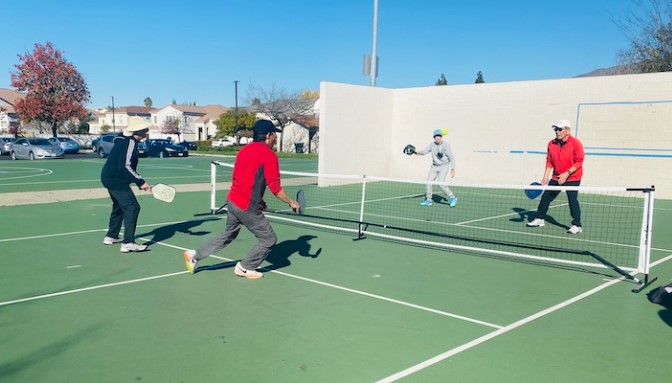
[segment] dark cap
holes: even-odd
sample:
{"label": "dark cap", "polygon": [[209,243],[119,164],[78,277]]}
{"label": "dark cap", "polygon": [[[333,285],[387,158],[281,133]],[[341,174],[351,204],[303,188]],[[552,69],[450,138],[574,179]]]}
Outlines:
{"label": "dark cap", "polygon": [[266,120],[260,120],[255,123],[253,127],[253,131],[256,133],[260,133],[267,134],[273,132],[282,132],[282,130],[275,126],[272,121]]}

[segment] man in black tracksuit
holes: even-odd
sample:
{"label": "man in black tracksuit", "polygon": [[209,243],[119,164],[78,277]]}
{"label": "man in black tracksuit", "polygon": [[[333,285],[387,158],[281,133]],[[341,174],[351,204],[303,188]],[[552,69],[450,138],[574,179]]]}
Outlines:
{"label": "man in black tracksuit", "polygon": [[[148,129],[140,126],[136,127],[130,126],[123,131],[123,136],[115,137],[113,148],[110,152],[101,174],[101,180],[104,186],[108,191],[113,203],[112,211],[110,216],[108,230],[103,242],[107,245],[122,242],[120,251],[125,253],[142,251],[146,250],[147,246],[135,243],[135,231],[140,210],[140,206],[129,184],[134,183],[142,190],[151,191],[151,187],[136,171],[138,163],[138,143],[146,138]],[[118,237],[123,223],[124,233],[123,240]]]}

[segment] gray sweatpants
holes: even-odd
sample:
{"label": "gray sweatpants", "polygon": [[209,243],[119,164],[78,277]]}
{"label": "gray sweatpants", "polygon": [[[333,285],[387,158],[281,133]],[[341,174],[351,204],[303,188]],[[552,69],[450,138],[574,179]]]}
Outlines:
{"label": "gray sweatpants", "polygon": [[[444,182],[451,168],[452,167],[444,165],[442,166],[431,166],[427,179],[427,181],[431,181]],[[433,185],[427,183],[426,188],[426,199],[431,200],[433,195]],[[445,185],[440,185],[441,190],[445,193],[448,198],[454,195],[450,189]]]}
{"label": "gray sweatpants", "polygon": [[195,260],[203,259],[214,254],[236,239],[240,231],[241,224],[245,226],[256,237],[258,241],[246,256],[241,260],[241,264],[244,268],[254,270],[266,259],[272,247],[277,241],[277,237],[270,224],[261,211],[250,212],[240,209],[236,205],[229,201],[227,205],[227,215],[226,230],[212,237],[196,251]]}

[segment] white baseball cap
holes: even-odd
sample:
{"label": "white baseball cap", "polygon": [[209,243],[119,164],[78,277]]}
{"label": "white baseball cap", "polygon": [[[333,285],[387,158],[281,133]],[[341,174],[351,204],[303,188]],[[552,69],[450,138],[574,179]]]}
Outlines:
{"label": "white baseball cap", "polygon": [[565,129],[567,128],[571,128],[571,123],[567,120],[563,119],[556,122],[556,123],[551,126],[554,128],[561,128]]}

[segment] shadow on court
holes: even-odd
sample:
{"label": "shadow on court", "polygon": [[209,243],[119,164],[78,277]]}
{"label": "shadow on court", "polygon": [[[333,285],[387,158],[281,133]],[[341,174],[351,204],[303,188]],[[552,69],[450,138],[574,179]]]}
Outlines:
{"label": "shadow on court", "polygon": [[82,340],[86,339],[96,333],[104,326],[101,324],[99,325],[91,325],[69,336],[65,337],[60,340],[43,345],[33,351],[22,356],[16,359],[0,365],[0,378],[8,378],[25,370],[36,369],[41,364],[50,364],[49,359],[59,355],[79,346]]}
{"label": "shadow on court", "polygon": [[219,218],[210,218],[206,219],[193,220],[159,227],[149,232],[141,234],[137,234],[136,237],[141,237],[152,236],[152,239],[145,243],[147,246],[157,242],[160,242],[173,237],[177,232],[197,236],[201,236],[209,234],[211,233],[208,231],[192,231],[192,229],[208,221],[219,220]]}
{"label": "shadow on court", "polygon": [[513,208],[511,209],[515,212],[514,213],[518,214],[518,217],[509,219],[512,222],[525,222],[525,223],[529,222],[533,220],[536,213],[535,211],[527,210],[529,209],[517,208]]}
{"label": "shadow on court", "polygon": [[292,265],[288,258],[295,253],[303,257],[317,258],[320,254],[322,250],[320,247],[314,254],[310,254],[311,246],[309,241],[317,237],[313,235],[303,235],[294,240],[288,240],[275,244],[266,260],[272,265],[263,268],[267,270],[275,270]]}
{"label": "shadow on court", "polygon": [[659,316],[663,321],[665,323],[669,326],[672,327],[672,308],[667,308],[667,309],[659,311]]}
{"label": "shadow on court", "polygon": [[[536,210],[531,210],[519,208],[513,208],[512,210],[520,217],[513,218],[509,221],[516,222],[524,222],[526,223],[531,221],[535,218],[536,214]],[[568,230],[569,226],[566,225],[559,222],[549,214],[547,214],[545,220],[546,224],[556,226]]]}
{"label": "shadow on court", "polygon": [[[286,267],[290,265],[289,257],[296,253],[303,257],[316,258],[321,254],[322,248],[317,249],[314,254],[311,254],[311,246],[309,241],[318,237],[311,235],[303,235],[294,240],[287,240],[277,243],[271,250],[266,261],[272,264],[261,269],[265,271],[271,271]],[[196,267],[195,273],[205,271],[212,271],[227,268],[234,267],[238,261],[228,261],[212,265]]]}

